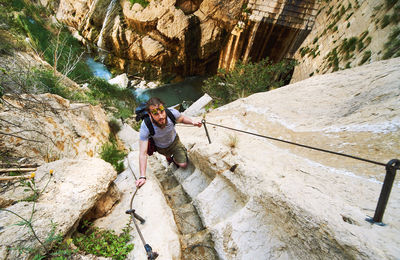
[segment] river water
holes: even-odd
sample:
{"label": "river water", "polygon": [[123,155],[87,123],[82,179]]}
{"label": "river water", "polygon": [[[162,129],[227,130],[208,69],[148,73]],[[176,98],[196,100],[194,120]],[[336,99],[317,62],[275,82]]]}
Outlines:
{"label": "river water", "polygon": [[87,58],[86,60],[86,64],[88,65],[92,72],[94,76],[107,80],[111,79],[112,75],[104,64],[94,61],[94,59],[92,58]]}
{"label": "river water", "polygon": [[139,103],[146,102],[149,98],[154,97],[158,97],[168,106],[173,106],[178,104],[189,105],[201,97],[204,93],[202,90],[203,81],[206,77],[194,76],[193,77],[189,77],[182,81],[183,82],[166,84],[154,89],[145,89],[147,90],[139,89],[133,90],[136,99]]}
{"label": "river water", "polygon": [[[132,93],[134,97],[138,103],[146,102],[149,98],[154,97],[158,97],[168,106],[173,106],[179,104],[183,104],[184,108],[192,103],[201,97],[204,93],[202,90],[203,81],[206,77],[195,76],[184,79],[182,82],[176,83],[166,84],[154,89],[133,89]],[[111,80],[112,75],[104,64],[97,62],[92,58],[89,58],[85,61],[90,68],[94,76],[107,80]]]}

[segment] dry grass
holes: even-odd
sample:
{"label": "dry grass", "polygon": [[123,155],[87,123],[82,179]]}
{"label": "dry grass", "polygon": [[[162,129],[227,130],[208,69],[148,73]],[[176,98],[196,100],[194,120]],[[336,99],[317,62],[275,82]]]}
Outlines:
{"label": "dry grass", "polygon": [[225,142],[226,145],[232,149],[236,148],[238,145],[238,140],[239,142],[237,135],[235,134],[229,134],[227,140]]}

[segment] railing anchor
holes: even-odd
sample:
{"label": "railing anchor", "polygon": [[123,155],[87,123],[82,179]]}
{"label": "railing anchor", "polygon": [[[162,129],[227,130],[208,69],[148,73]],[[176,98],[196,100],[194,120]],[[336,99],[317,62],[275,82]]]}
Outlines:
{"label": "railing anchor", "polygon": [[383,215],[385,211],[390,194],[393,185],[397,170],[400,169],[400,160],[396,159],[391,159],[386,165],[386,174],[377,205],[375,212],[375,214],[373,218],[369,217],[365,220],[373,224],[379,225],[382,226],[386,226],[384,225],[386,224],[382,223]]}
{"label": "railing anchor", "polygon": [[203,120],[201,121],[203,125],[209,142],[210,145],[211,143],[210,137],[206,126],[206,120],[205,119],[201,119]]}

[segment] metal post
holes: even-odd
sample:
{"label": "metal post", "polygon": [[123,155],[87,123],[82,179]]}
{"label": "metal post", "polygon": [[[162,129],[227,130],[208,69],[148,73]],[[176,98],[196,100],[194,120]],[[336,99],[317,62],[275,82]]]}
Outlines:
{"label": "metal post", "polygon": [[[385,210],[389,197],[393,184],[395,178],[396,172],[400,167],[400,160],[396,159],[391,159],[386,165],[386,174],[380,195],[373,219],[367,219],[369,222],[374,223],[381,223],[382,221]],[[384,225],[383,223],[380,225]]]}
{"label": "metal post", "polygon": [[201,121],[204,127],[207,137],[208,139],[210,145],[211,143],[211,142],[208,131],[206,126],[206,122],[204,118],[202,121]]}

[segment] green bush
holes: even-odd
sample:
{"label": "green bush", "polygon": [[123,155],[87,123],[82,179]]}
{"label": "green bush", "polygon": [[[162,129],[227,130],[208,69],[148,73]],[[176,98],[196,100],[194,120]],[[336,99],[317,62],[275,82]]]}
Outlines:
{"label": "green bush", "polygon": [[367,61],[368,61],[371,56],[371,54],[372,54],[370,50],[366,51],[365,51],[362,59],[361,60],[358,65],[362,65],[363,64]]}
{"label": "green bush", "polygon": [[389,15],[385,15],[382,20],[381,23],[381,27],[382,29],[386,27],[386,26],[390,24],[391,16]]}
{"label": "green bush", "polygon": [[145,0],[130,0],[130,1],[132,5],[136,3],[138,3],[144,8],[145,8],[149,5],[149,1]]}
{"label": "green bush", "polygon": [[49,93],[56,94],[65,98],[69,98],[69,92],[66,87],[61,84],[59,78],[55,76],[52,70],[40,69],[34,69],[33,72],[33,76],[31,79],[32,83],[30,85],[35,86],[39,93]]}
{"label": "green bush", "polygon": [[356,48],[358,42],[358,38],[356,37],[352,37],[349,39],[345,38],[342,43],[341,47],[341,51],[348,53],[353,52]]}
{"label": "green bush", "polygon": [[281,87],[286,81],[290,72],[292,71],[296,63],[295,61],[283,61],[273,64],[267,58],[257,63],[251,63],[253,62],[245,63],[239,61],[233,70],[229,72],[222,70],[216,75],[204,81],[203,90],[211,96],[222,105],[233,101],[241,97],[245,97],[254,93],[265,91],[275,88]]}
{"label": "green bush", "polygon": [[310,48],[307,46],[305,47],[300,48],[300,50],[299,50],[302,58],[303,57],[310,51]]}
{"label": "green bush", "polygon": [[385,51],[383,57],[383,59],[388,59],[394,57],[400,57],[400,27],[395,27],[390,34],[390,35],[387,42],[385,44]]}
{"label": "green bush", "polygon": [[104,79],[93,77],[90,81],[89,87],[91,91],[88,93],[89,97],[89,101],[93,104],[95,104],[100,101],[103,105],[117,108],[117,111],[113,114],[117,118],[127,118],[133,115],[136,104],[130,89],[121,89],[116,86],[109,83]]}
{"label": "green bush", "polygon": [[23,11],[16,16],[16,24],[19,28],[20,31],[27,35],[36,51],[43,55],[43,57],[50,65],[55,66],[56,62],[56,69],[73,80],[79,83],[83,82],[91,78],[92,74],[86,63],[80,59],[81,55],[85,50],[81,45],[69,32],[65,26],[58,27],[56,32],[49,28],[47,21],[42,18],[40,14],[46,12],[31,4],[24,5]]}
{"label": "green bush", "polygon": [[108,230],[102,230],[98,228],[93,228],[90,223],[86,223],[89,227],[85,233],[74,237],[73,240],[74,244],[82,251],[98,256],[109,257],[120,260],[125,259],[129,252],[133,249],[134,245],[132,244],[127,244],[130,242],[129,227],[123,229],[123,233],[117,236],[114,231]]}
{"label": "green bush", "polygon": [[[51,40],[52,36],[50,32],[44,28],[44,23],[41,21],[35,20],[34,18],[27,16],[22,13],[20,13],[19,15],[18,13],[16,20],[20,27],[24,30],[26,34],[30,39],[34,47],[40,52],[46,52],[44,56],[48,59],[49,54],[50,54],[49,51],[46,51],[48,46],[48,42]],[[46,59],[48,61],[50,60]]]}
{"label": "green bush", "polygon": [[118,173],[122,172],[124,170],[124,166],[122,161],[127,154],[123,151],[119,150],[117,145],[115,141],[113,140],[110,142],[108,142],[103,145],[101,149],[100,155],[103,160],[112,164],[114,168],[117,172]]}
{"label": "green bush", "polygon": [[385,0],[385,6],[388,10],[389,9],[395,5],[399,0]]}
{"label": "green bush", "polygon": [[[17,50],[18,51],[25,51],[27,47],[26,43],[21,37],[17,37],[13,35],[8,31],[7,31],[0,29],[0,54],[11,55]],[[0,18],[1,20],[1,16],[0,14]]]}

